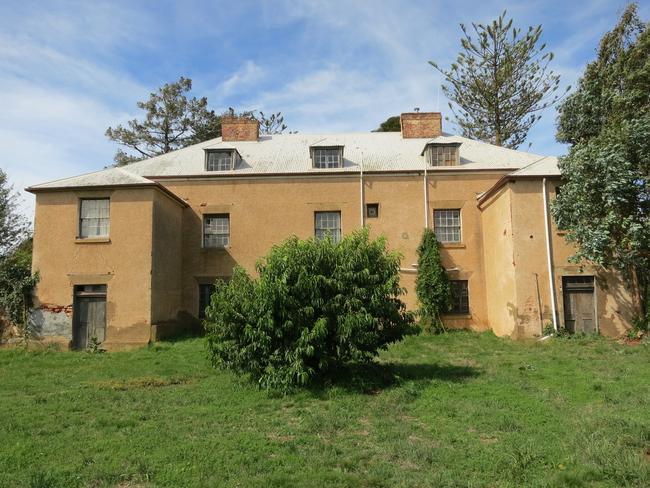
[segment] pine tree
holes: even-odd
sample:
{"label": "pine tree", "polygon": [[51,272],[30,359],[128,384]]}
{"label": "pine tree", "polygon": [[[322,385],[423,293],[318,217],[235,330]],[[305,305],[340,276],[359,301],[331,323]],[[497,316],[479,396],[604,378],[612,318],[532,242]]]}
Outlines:
{"label": "pine tree", "polygon": [[505,10],[499,18],[486,25],[472,23],[473,35],[464,24],[460,24],[463,34],[461,45],[463,50],[448,70],[440,68],[437,63],[430,61],[431,65],[442,74],[446,82],[441,89],[450,101],[449,105],[464,136],[489,142],[496,145],[515,149],[524,142],[530,129],[541,117],[540,112],[557,102],[562,97],[557,93],[561,77],[548,68],[554,54],[545,51],[545,44],[538,45],[542,32],[541,25],[529,28],[523,35],[521,30],[513,26],[513,19],[507,20]]}

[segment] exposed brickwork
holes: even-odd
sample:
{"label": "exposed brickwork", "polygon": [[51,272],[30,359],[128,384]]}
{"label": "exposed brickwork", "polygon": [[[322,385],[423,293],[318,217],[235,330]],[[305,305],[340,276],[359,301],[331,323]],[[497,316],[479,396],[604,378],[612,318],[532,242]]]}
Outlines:
{"label": "exposed brickwork", "polygon": [[259,121],[249,117],[227,116],[223,116],[221,121],[222,125],[222,141],[257,141],[259,137]]}
{"label": "exposed brickwork", "polygon": [[43,311],[47,312],[56,313],[65,313],[67,317],[71,317],[73,312],[73,305],[67,305],[45,304],[41,304],[39,308]]}
{"label": "exposed brickwork", "polygon": [[401,130],[403,138],[432,138],[442,135],[442,120],[441,113],[437,112],[423,112],[421,113],[404,113],[400,115]]}

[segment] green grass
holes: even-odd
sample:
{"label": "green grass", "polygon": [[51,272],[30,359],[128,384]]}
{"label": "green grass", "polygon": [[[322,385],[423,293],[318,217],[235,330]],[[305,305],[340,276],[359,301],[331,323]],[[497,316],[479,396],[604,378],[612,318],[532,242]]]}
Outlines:
{"label": "green grass", "polygon": [[379,364],[354,368],[336,382],[284,397],[270,395],[226,372],[210,369],[201,339],[157,344],[145,350],[104,354],[47,352],[0,351],[0,415],[0,485],[37,487],[112,486],[231,486],[254,487],[281,486],[464,486],[650,486],[650,351],[647,344],[632,348],[602,339],[560,339],[537,343],[517,343],[488,334],[452,333],[444,335],[411,337],[381,355]]}

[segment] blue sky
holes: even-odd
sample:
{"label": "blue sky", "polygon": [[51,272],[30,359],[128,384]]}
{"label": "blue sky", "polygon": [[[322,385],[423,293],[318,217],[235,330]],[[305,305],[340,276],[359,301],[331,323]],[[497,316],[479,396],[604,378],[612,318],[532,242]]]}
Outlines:
{"label": "blue sky", "polygon": [[[447,67],[459,50],[460,23],[487,22],[506,9],[520,27],[543,24],[543,39],[555,54],[554,70],[562,75],[563,85],[574,84],[588,60],[593,59],[600,36],[613,26],[627,2],[618,0],[565,1],[405,1],[392,0],[234,1],[58,1],[0,0],[0,164],[18,190],[36,183],[100,169],[109,164],[117,147],[103,136],[105,129],[139,115],[135,104],[161,85],[182,76],[193,78],[195,95],[206,97],[217,112],[230,107],[282,112],[290,129],[302,132],[370,131],[388,116],[413,109],[448,111],[445,100],[439,95],[440,77],[426,62],[431,59]],[[560,155],[565,149],[554,141],[555,110],[548,110],[529,136],[532,152]],[[23,192],[22,212],[31,216],[34,197]],[[650,1],[641,1],[642,19],[650,18]]]}

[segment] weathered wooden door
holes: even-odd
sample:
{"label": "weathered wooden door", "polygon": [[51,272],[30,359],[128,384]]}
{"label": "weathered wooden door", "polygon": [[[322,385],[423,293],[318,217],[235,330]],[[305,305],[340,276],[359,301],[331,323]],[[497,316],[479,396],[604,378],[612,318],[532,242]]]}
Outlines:
{"label": "weathered wooden door", "polygon": [[564,309],[565,326],[568,331],[572,333],[580,332],[589,334],[598,332],[597,327],[595,310],[594,289],[594,280],[592,276],[564,276],[563,281]]}
{"label": "weathered wooden door", "polygon": [[94,338],[99,344],[105,340],[106,322],[106,285],[80,285],[75,287],[73,329],[73,347],[76,349],[86,349]]}

